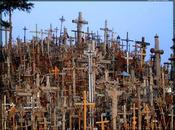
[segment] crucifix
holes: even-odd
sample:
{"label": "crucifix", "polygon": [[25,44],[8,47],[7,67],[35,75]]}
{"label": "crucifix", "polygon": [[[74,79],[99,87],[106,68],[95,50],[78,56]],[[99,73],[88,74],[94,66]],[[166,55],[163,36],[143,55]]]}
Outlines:
{"label": "crucifix", "polygon": [[[90,108],[95,107],[95,103],[90,103],[92,102],[88,103],[87,102],[86,95],[86,91],[84,91],[83,94],[83,103],[75,103],[75,105],[82,105],[84,109],[82,110],[84,110],[83,114],[84,124],[83,123],[84,127],[84,130],[86,130],[87,126],[86,118],[87,106],[88,106],[92,107]],[[94,128],[92,126],[89,127]]]}
{"label": "crucifix", "polygon": [[72,23],[76,23],[77,25],[77,37],[78,41],[77,41],[79,45],[82,41],[81,42],[82,32],[82,25],[84,24],[88,24],[88,22],[84,20],[83,21],[82,12],[79,12],[79,14],[78,19],[72,20]]}
{"label": "crucifix", "polygon": [[103,114],[101,114],[101,121],[96,122],[96,124],[101,124],[101,130],[105,130],[105,123],[109,123],[109,121],[107,120],[103,120]]}
{"label": "crucifix", "polygon": [[26,43],[26,31],[28,30],[25,25],[23,29],[24,31],[24,43]]}
{"label": "crucifix", "polygon": [[145,43],[145,39],[143,36],[141,41],[137,41],[134,43],[139,44],[140,44],[140,48],[141,54],[140,53],[141,59],[141,69],[143,66],[145,61],[146,53],[146,49],[148,45],[149,47],[150,43],[146,42]]}
{"label": "crucifix", "polygon": [[35,35],[37,41],[38,39],[38,34],[40,34],[40,32],[38,30],[37,23],[35,26],[35,31],[30,31],[30,33],[35,33],[36,37]]}

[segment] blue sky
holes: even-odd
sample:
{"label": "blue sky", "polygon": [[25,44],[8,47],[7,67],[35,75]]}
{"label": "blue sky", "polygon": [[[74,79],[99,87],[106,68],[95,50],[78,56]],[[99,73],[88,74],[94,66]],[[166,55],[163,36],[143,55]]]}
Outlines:
{"label": "blue sky", "polygon": [[[30,31],[35,29],[35,24],[38,24],[38,29],[48,29],[51,23],[53,28],[60,27],[60,23],[59,18],[63,15],[66,20],[63,26],[67,27],[70,35],[74,36],[75,35],[70,31],[76,28],[76,25],[71,21],[77,17],[80,10],[83,14],[84,19],[88,21],[88,25],[85,25],[83,29],[86,30],[86,27],[89,26],[90,30],[97,31],[103,36],[103,32],[99,29],[104,26],[105,19],[107,19],[109,28],[113,28],[116,33],[122,38],[126,38],[126,32],[129,32],[129,38],[135,40],[141,40],[141,36],[145,36],[147,42],[150,42],[151,44],[149,48],[154,47],[154,37],[156,33],[159,35],[160,41],[160,48],[164,49],[165,52],[162,58],[162,61],[167,61],[171,53],[170,47],[172,44],[172,36],[173,30],[172,26],[173,16],[172,18],[173,13],[172,2],[106,2],[85,2],[34,2],[35,5],[30,14],[23,12],[15,11],[13,15],[13,36],[14,40],[17,37],[23,38],[23,31],[22,29],[25,25]],[[29,33],[29,30],[27,33],[27,39],[30,39],[34,34]]]}

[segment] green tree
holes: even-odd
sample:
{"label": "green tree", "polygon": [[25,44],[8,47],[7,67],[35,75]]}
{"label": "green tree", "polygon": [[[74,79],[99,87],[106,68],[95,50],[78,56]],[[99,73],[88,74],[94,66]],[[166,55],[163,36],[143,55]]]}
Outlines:
{"label": "green tree", "polygon": [[9,20],[8,22],[1,19],[0,21],[1,25],[7,28],[8,26],[10,30],[9,35],[9,41],[10,47],[11,49],[12,41],[12,15],[15,9],[16,10],[25,11],[29,13],[31,10],[33,6],[33,3],[29,3],[28,0],[2,0],[0,3],[0,13],[4,13],[5,15],[8,14],[9,16]]}

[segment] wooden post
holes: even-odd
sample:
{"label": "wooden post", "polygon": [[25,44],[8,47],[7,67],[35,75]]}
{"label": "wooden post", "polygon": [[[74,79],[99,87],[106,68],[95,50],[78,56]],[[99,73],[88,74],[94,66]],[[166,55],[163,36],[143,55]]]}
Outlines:
{"label": "wooden post", "polygon": [[78,112],[78,130],[81,130],[81,119],[80,112]]}
{"label": "wooden post", "polygon": [[140,93],[140,86],[137,87],[138,91],[138,130],[141,130],[142,117],[141,113],[141,109],[140,104],[141,104]]}
{"label": "wooden post", "polygon": [[173,130],[174,126],[174,113],[173,104],[171,107],[171,124],[170,129]]}
{"label": "wooden post", "polygon": [[136,122],[137,124],[136,120],[135,109],[135,102],[133,105],[133,112],[132,125],[132,130],[136,130]]}

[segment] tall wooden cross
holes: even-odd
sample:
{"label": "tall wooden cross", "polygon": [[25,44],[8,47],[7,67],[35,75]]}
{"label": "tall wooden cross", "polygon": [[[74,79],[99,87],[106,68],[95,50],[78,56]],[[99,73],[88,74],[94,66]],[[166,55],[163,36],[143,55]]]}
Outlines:
{"label": "tall wooden cross", "polygon": [[103,120],[103,115],[101,115],[101,121],[96,122],[96,124],[101,124],[101,130],[105,130],[105,123],[109,123],[109,121],[107,120]]}
{"label": "tall wooden cross", "polygon": [[83,94],[83,103],[75,103],[75,105],[82,105],[84,109],[84,113],[83,111],[84,115],[83,113],[84,125],[84,130],[86,130],[87,126],[86,117],[87,110],[87,106],[94,107],[95,107],[95,103],[87,103],[86,95],[86,91],[84,91]]}
{"label": "tall wooden cross", "polygon": [[[94,84],[94,79],[92,65],[93,67],[93,61],[92,60],[95,53],[95,51],[91,49],[93,48],[92,45],[93,44],[89,44],[88,50],[86,51],[84,51],[84,55],[85,53],[88,57],[88,68],[89,82],[89,88],[88,86],[89,92],[89,99],[90,103],[93,103],[94,101],[94,90],[95,90],[94,86],[93,82]],[[94,117],[93,119],[92,114],[93,112],[91,108],[90,109],[90,114],[91,116],[90,121],[90,125],[92,125],[93,127],[94,123]]]}
{"label": "tall wooden cross", "polygon": [[77,40],[78,44],[81,43],[82,27],[83,24],[88,24],[88,22],[84,20],[83,21],[82,12],[79,12],[79,14],[78,19],[72,20],[72,23],[76,23],[77,25],[77,36],[78,42]]}
{"label": "tall wooden cross", "polygon": [[159,38],[157,34],[156,35],[154,38],[155,38],[155,48],[151,48],[150,52],[155,54],[155,64],[154,68],[156,77],[156,81],[158,86],[160,85],[161,69],[160,63],[161,59],[160,60],[161,57],[160,56],[165,52],[162,50],[160,50],[159,45]]}

